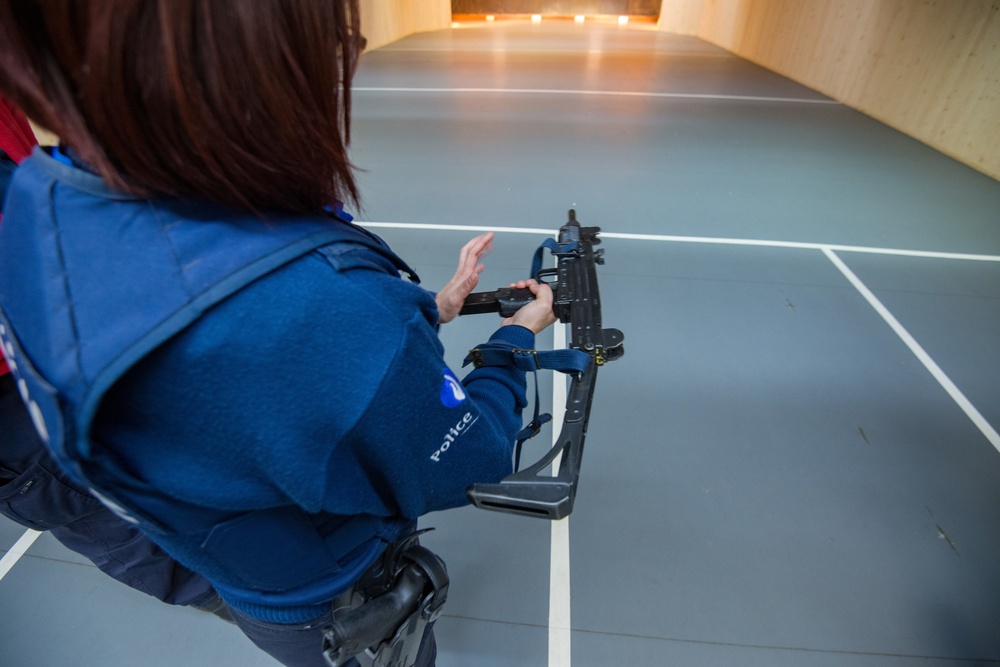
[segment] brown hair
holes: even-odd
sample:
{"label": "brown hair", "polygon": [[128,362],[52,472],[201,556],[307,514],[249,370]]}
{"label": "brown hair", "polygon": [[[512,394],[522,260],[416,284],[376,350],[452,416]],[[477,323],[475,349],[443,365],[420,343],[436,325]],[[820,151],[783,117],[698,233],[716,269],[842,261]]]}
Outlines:
{"label": "brown hair", "polygon": [[361,45],[357,0],[0,0],[0,89],[30,117],[54,132],[114,187],[137,194],[205,198],[244,210],[312,213],[336,199],[358,203],[358,192],[347,153],[350,131],[350,83]]}

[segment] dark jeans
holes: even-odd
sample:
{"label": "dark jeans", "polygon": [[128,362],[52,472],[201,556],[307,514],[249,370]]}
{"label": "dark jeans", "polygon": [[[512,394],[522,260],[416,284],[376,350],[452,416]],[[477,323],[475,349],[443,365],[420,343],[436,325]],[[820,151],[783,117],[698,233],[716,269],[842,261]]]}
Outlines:
{"label": "dark jeans", "polygon": [[68,548],[88,558],[103,572],[129,586],[170,604],[189,605],[209,610],[218,603],[218,598],[208,581],[179,564],[133,526],[122,520],[87,492],[70,481],[58,468],[41,441],[22,402],[11,375],[0,375],[0,513],[26,527],[49,532]]}
{"label": "dark jeans", "polygon": [[[328,612],[322,616],[306,623],[289,625],[266,622],[249,617],[234,609],[230,609],[235,622],[256,645],[287,667],[328,667],[322,653],[324,628],[332,619],[332,612]],[[434,667],[436,659],[436,644],[433,632],[433,624],[427,625],[415,667]],[[361,664],[354,660],[347,667],[357,667]]]}

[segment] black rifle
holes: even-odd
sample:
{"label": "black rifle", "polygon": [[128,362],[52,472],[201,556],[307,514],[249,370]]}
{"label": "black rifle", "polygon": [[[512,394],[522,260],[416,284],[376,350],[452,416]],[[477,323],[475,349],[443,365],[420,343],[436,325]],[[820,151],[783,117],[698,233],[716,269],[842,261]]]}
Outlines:
{"label": "black rifle", "polygon": [[[568,347],[586,354],[589,358],[583,370],[571,375],[564,419],[557,443],[536,463],[493,484],[474,484],[466,491],[470,501],[479,508],[550,519],[560,519],[571,514],[578,483],[583,450],[598,369],[607,362],[620,358],[624,352],[622,331],[602,328],[601,308],[596,266],[604,263],[603,250],[593,250],[600,243],[598,227],[583,227],[577,222],[575,211],[570,209],[568,222],[559,229],[558,240],[550,239],[536,253],[532,274],[534,278],[549,285],[554,291],[554,311],[560,322],[571,325],[571,338]],[[501,316],[508,317],[534,298],[528,289],[502,288],[492,292],[470,294],[460,314],[499,312]],[[544,248],[548,248],[558,261],[555,269],[540,269]],[[539,474],[561,454],[558,474],[552,476]],[[477,350],[472,350],[469,357],[478,367]]]}

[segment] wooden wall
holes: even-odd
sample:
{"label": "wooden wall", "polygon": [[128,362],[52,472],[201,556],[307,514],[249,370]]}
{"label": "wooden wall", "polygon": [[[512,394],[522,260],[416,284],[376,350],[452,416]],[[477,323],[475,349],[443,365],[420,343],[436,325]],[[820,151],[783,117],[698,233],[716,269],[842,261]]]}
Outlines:
{"label": "wooden wall", "polygon": [[819,91],[872,116],[993,177],[1000,180],[1000,0],[662,0],[660,29],[699,37]]}
{"label": "wooden wall", "polygon": [[704,8],[704,0],[662,0],[658,24],[659,30],[678,34],[698,36],[701,18]]}
{"label": "wooden wall", "polygon": [[362,32],[368,40],[367,49],[374,49],[402,38],[413,33],[448,28],[451,24],[451,0],[360,0]]}

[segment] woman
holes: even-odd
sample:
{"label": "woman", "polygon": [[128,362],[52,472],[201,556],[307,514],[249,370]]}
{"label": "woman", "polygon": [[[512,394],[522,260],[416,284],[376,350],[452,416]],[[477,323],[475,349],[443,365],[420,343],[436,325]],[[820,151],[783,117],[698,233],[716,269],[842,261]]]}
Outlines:
{"label": "woman", "polygon": [[[337,201],[357,202],[358,192],[348,157],[350,85],[360,42],[356,1],[260,2],[253,0],[81,0],[56,2],[0,1],[0,90],[65,142],[52,155],[37,151],[22,164],[11,184],[0,241],[0,295],[5,341],[42,435],[65,470],[142,528],[173,557],[209,579],[252,641],[286,665],[323,665],[319,645],[332,600],[345,593],[427,512],[462,505],[470,482],[496,481],[510,472],[512,446],[525,402],[525,377],[514,365],[474,369],[460,385],[445,364],[435,327],[452,319],[476,283],[493,235],[477,236],[462,249],[456,275],[436,296],[398,277],[410,269],[381,240],[350,224]],[[537,299],[507,320],[489,341],[499,347],[531,349],[535,335],[554,321],[548,287],[529,284]],[[417,664],[434,664],[433,638],[427,635]]]}

